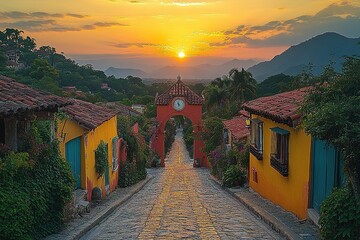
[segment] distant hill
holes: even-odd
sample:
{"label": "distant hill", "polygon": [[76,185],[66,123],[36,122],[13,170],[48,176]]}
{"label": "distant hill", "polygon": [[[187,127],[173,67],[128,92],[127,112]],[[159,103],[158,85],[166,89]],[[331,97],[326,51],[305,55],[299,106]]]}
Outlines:
{"label": "distant hill", "polygon": [[179,74],[185,79],[215,79],[216,77],[220,77],[229,73],[232,68],[239,68],[237,69],[245,68],[245,69],[257,63],[257,61],[251,59],[245,60],[234,59],[219,65],[209,64],[204,64],[192,66],[178,67],[180,66],[169,66],[163,67],[152,72],[148,74],[148,78],[161,78],[159,79],[168,78],[173,78]]}
{"label": "distant hill", "polygon": [[117,78],[124,78],[130,75],[142,78],[146,76],[146,73],[143,71],[138,69],[122,68],[109,67],[105,72],[106,75],[108,76],[112,76],[112,75],[116,77]]}
{"label": "distant hill", "polygon": [[296,75],[300,73],[311,64],[313,65],[313,74],[320,74],[326,65],[333,61],[334,63],[335,70],[340,71],[341,69],[341,65],[344,61],[344,56],[360,55],[360,38],[348,38],[336,33],[324,33],[299,44],[291,47],[279,55],[275,56],[272,60],[268,61],[262,62],[252,67],[248,68],[248,71],[252,73],[255,79],[260,82],[267,78],[267,77],[282,73],[289,75]]}
{"label": "distant hill", "polygon": [[249,60],[245,60],[233,59],[233,60],[223,63],[219,65],[211,64],[204,64],[192,66],[166,66],[156,69],[152,71],[145,72],[139,69],[121,68],[109,67],[105,72],[106,75],[109,76],[113,75],[118,78],[124,78],[130,75],[142,78],[155,79],[173,79],[180,74],[183,79],[209,79],[211,80],[221,76],[229,73],[232,68],[237,68],[239,69],[244,68],[246,69],[258,63],[257,61],[251,59]]}

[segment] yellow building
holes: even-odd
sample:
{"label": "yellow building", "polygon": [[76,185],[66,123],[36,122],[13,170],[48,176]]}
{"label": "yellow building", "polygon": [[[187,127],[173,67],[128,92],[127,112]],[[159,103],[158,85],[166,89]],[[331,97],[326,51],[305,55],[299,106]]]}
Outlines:
{"label": "yellow building", "polygon": [[[59,123],[57,129],[57,135],[60,141],[60,150],[63,157],[67,160],[71,167],[76,183],[76,188],[86,189],[88,200],[91,200],[93,188],[98,187],[102,190],[102,195],[104,196],[115,189],[118,183],[118,160],[119,142],[117,134],[117,120],[116,116],[117,112],[107,109],[109,108],[99,106],[79,100],[74,100],[74,104],[61,109],[66,114],[66,118]],[[95,168],[95,151],[102,140],[107,145],[108,159],[108,165],[103,176],[100,178]]]}
{"label": "yellow building", "polygon": [[309,88],[303,88],[296,90],[271,96],[259,98],[243,104],[243,108],[251,114],[251,131],[250,136],[251,140],[250,153],[250,174],[249,179],[250,187],[264,197],[288,211],[294,212],[300,219],[306,219],[309,197],[309,180],[311,168],[311,137],[305,133],[304,129],[298,127],[301,116],[297,111],[300,103]]}

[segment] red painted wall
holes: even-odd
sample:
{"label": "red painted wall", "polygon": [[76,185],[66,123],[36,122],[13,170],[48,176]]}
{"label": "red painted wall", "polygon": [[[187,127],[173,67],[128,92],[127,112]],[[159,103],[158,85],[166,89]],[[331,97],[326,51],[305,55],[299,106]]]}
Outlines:
{"label": "red painted wall", "polygon": [[[151,146],[157,153],[161,158],[161,166],[165,166],[164,160],[165,156],[164,137],[164,133],[166,122],[172,117],[180,115],[184,116],[190,119],[193,125],[195,134],[202,131],[202,105],[189,105],[185,100],[185,108],[181,111],[176,111],[173,107],[173,101],[178,98],[174,98],[169,105],[157,105],[157,120],[159,125],[154,134],[152,138],[152,142]],[[210,166],[209,165],[206,154],[201,151],[204,145],[204,142],[200,140],[194,140],[194,159],[200,159],[200,165],[206,167]]]}

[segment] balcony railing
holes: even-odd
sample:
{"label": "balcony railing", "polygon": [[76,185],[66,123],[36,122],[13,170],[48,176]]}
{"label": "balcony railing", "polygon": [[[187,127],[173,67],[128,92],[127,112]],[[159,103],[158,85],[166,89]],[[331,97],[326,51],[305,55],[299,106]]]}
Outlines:
{"label": "balcony railing", "polygon": [[272,167],[278,171],[281,175],[287,177],[288,175],[288,163],[281,163],[275,156],[271,155],[270,159],[270,163]]}
{"label": "balcony railing", "polygon": [[250,145],[250,150],[251,154],[252,154],[259,160],[263,160],[263,155],[262,151],[260,151],[257,149],[252,145]]}

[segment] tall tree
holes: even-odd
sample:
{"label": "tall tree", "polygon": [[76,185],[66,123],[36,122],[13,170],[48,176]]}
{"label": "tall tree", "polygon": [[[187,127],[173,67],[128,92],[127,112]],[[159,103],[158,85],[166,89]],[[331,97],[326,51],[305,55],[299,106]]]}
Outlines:
{"label": "tall tree", "polygon": [[30,68],[30,73],[29,75],[33,78],[39,80],[46,76],[51,78],[54,79],[58,77],[59,76],[59,72],[56,69],[49,65],[49,63],[45,60],[37,58],[38,59],[35,59]]}
{"label": "tall tree", "polygon": [[6,68],[7,58],[4,53],[3,53],[1,49],[0,50],[0,69],[4,68],[5,66]]}
{"label": "tall tree", "polygon": [[226,88],[220,88],[219,86],[210,84],[204,91],[205,99],[206,100],[205,104],[208,111],[215,114],[217,109],[222,108],[222,110],[226,110],[223,108],[226,108],[226,104],[228,103],[228,92]]}
{"label": "tall tree", "polygon": [[[324,140],[332,144],[344,154],[345,158],[345,172],[353,190],[356,195],[360,197],[360,121],[360,66],[360,58],[349,57],[343,67],[343,73],[335,77],[327,76],[328,81],[322,84],[321,80],[308,95],[305,99],[302,105],[301,110],[304,116],[304,122],[305,130],[314,137]],[[325,71],[325,75],[329,75],[329,71]]]}
{"label": "tall tree", "polygon": [[230,91],[231,97],[233,100],[238,101],[239,99],[240,103],[242,103],[246,101],[245,97],[247,94],[253,97],[256,96],[256,89],[257,85],[256,81],[249,72],[245,71],[243,67],[241,71],[235,68],[229,71],[229,79],[232,79]]}
{"label": "tall tree", "polygon": [[41,46],[36,52],[39,56],[40,57],[44,59],[47,59],[51,65],[52,67],[54,64],[54,56],[56,53],[56,49],[50,46]]}
{"label": "tall tree", "polygon": [[215,85],[219,87],[220,88],[228,88],[231,84],[231,80],[228,76],[224,75],[224,76],[216,78],[216,79],[211,82],[211,85]]}
{"label": "tall tree", "polygon": [[24,32],[18,29],[6,28],[3,33],[5,34],[5,40],[9,47],[14,48],[18,48],[20,43],[22,39],[21,34]]}
{"label": "tall tree", "polygon": [[26,38],[20,40],[20,50],[25,51],[33,51],[35,49],[36,45],[35,40],[34,38],[30,38],[28,35]]}

